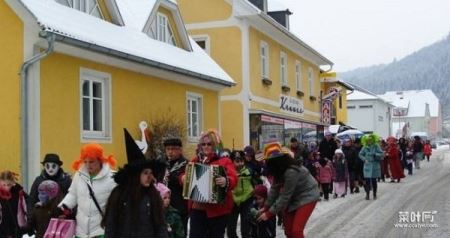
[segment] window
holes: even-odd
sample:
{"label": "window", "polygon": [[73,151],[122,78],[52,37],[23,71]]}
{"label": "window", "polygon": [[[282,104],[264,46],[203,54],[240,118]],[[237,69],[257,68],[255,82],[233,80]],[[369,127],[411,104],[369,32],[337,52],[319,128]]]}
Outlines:
{"label": "window", "polygon": [[265,42],[261,42],[260,49],[261,70],[261,74],[262,78],[269,79],[269,48],[267,43]]}
{"label": "window", "polygon": [[287,57],[286,53],[282,52],[280,52],[280,76],[281,84],[282,86],[286,86],[288,85],[287,74]]}
{"label": "window", "polygon": [[99,4],[97,0],[55,0],[59,3],[66,6],[86,13],[99,18],[104,19],[104,17]]}
{"label": "window", "polygon": [[176,45],[174,35],[169,23],[168,17],[165,15],[161,13],[157,13],[156,22],[156,39],[160,41],[168,43],[174,45]]}
{"label": "window", "polygon": [[298,61],[296,61],[295,66],[295,77],[296,87],[297,91],[302,91],[302,87],[301,74],[301,63]]}
{"label": "window", "polygon": [[187,123],[188,137],[190,141],[197,141],[199,138],[200,134],[202,130],[202,96],[198,94],[192,93],[187,93]]}
{"label": "window", "polygon": [[192,36],[192,37],[197,44],[204,50],[209,54],[210,54],[210,43],[209,36],[207,35],[199,35],[195,36]]}
{"label": "window", "polygon": [[359,108],[372,108],[372,105],[360,105]]}
{"label": "window", "polygon": [[308,69],[308,78],[309,92],[310,96],[314,96],[313,90],[314,91],[313,85],[314,83],[314,77],[313,70],[310,66]]}
{"label": "window", "polygon": [[110,95],[111,89],[110,85],[111,77],[109,74],[87,69],[81,69],[80,73],[81,95],[81,136],[82,140],[111,140],[111,116]]}

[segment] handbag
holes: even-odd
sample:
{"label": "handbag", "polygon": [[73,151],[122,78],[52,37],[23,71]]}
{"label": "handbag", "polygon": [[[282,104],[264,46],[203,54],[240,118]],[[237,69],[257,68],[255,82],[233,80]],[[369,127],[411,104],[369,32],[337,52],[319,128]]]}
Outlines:
{"label": "handbag", "polygon": [[51,219],[44,235],[44,238],[54,238],[56,231],[58,227],[59,219],[55,218],[51,218]]}
{"label": "handbag", "polygon": [[50,221],[46,231],[44,235],[44,238],[71,238],[75,235],[75,231],[76,225],[74,220],[69,220],[56,218],[52,218]]}
{"label": "handbag", "polygon": [[72,238],[75,234],[75,226],[76,228],[75,221],[73,220],[60,219],[58,225],[54,238]]}

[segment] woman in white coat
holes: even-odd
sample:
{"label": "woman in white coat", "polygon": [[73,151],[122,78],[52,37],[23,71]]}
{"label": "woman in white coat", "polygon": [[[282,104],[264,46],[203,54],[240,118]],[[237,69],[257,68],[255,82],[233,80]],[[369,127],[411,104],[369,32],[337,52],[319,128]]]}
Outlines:
{"label": "woman in white coat", "polygon": [[65,212],[74,208],[77,206],[76,223],[76,237],[85,238],[96,237],[100,238],[104,236],[104,230],[100,225],[109,195],[116,185],[112,177],[113,175],[111,168],[115,166],[116,162],[112,156],[106,157],[103,156],[103,148],[98,144],[88,144],[82,147],[81,152],[80,159],[76,160],[72,165],[73,169],[77,171],[73,178],[73,180],[67,194],[63,200],[59,205]]}

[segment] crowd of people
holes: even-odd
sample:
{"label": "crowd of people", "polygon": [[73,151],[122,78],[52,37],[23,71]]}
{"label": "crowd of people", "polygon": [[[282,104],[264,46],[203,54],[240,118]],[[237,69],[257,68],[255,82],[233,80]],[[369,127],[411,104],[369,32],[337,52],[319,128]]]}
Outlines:
{"label": "crowd of people", "polygon": [[[330,195],[335,199],[342,198],[349,194],[360,193],[360,187],[364,188],[366,200],[377,199],[377,184],[381,181],[400,182],[406,169],[411,176],[414,169],[420,169],[420,163],[426,158],[428,162],[432,151],[429,141],[423,142],[420,137],[410,139],[389,137],[383,140],[373,133],[358,139],[347,138],[341,141],[327,131],[318,146],[309,146],[292,137],[288,148],[277,142],[268,143],[258,153],[251,145],[239,150],[229,150],[224,148],[219,134],[214,130],[209,130],[201,135],[195,157],[189,160],[184,157],[182,140],[178,138],[164,139],[165,159],[146,158],[125,129],[124,133],[127,156],[127,163],[116,171],[116,161],[113,156],[105,156],[101,145],[93,143],[84,145],[78,159],[71,164],[75,173],[72,177],[62,169],[63,163],[55,152],[46,154],[42,162],[43,170],[33,183],[28,195],[18,182],[18,174],[7,170],[0,173],[0,238],[16,238],[26,234],[44,238],[52,218],[75,220],[75,237],[131,237],[180,238],[188,236],[192,238],[222,238],[226,235],[230,238],[276,238],[276,226],[282,224],[286,238],[304,237],[303,230],[318,201],[329,201]],[[186,167],[190,162],[210,166],[218,166],[224,169],[224,173],[213,177],[212,182],[217,190],[223,191],[224,197],[223,202],[217,203],[201,202],[184,195],[187,174]]]}

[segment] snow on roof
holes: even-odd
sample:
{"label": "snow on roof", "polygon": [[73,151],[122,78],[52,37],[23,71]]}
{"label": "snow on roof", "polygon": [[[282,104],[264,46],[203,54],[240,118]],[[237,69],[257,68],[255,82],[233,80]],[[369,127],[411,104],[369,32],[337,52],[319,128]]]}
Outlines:
{"label": "snow on roof", "polygon": [[120,13],[125,24],[127,26],[136,28],[138,30],[142,30],[144,27],[157,0],[115,0],[119,9]]}
{"label": "snow on roof", "polygon": [[347,100],[375,100],[379,98],[375,96],[358,90],[354,90],[353,93],[348,94],[347,96]]}
{"label": "snow on roof", "polygon": [[429,106],[430,114],[431,117],[439,117],[439,100],[431,90],[427,89],[425,90],[421,90],[399,91],[389,91],[382,95],[378,95],[398,107],[408,108],[408,112],[407,117],[421,117],[425,116],[426,110],[426,104],[430,105]]}
{"label": "snow on roof", "polygon": [[288,8],[280,2],[276,0],[271,0],[267,1],[268,3],[268,11],[284,11]]}
{"label": "snow on roof", "polygon": [[[103,47],[164,64],[217,79],[227,84],[233,84],[234,80],[191,39],[192,51],[188,51],[160,41],[153,39],[146,34],[134,27],[123,26],[119,26],[74,9],[62,5],[52,0],[20,0],[35,17],[38,23],[46,30],[74,39]],[[136,11],[136,15],[141,13]]]}

